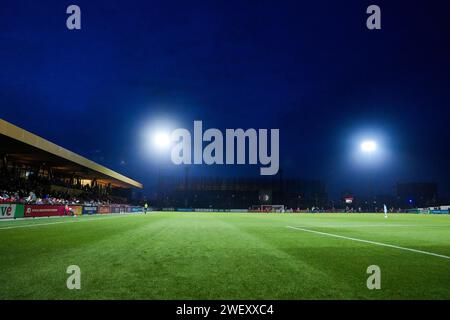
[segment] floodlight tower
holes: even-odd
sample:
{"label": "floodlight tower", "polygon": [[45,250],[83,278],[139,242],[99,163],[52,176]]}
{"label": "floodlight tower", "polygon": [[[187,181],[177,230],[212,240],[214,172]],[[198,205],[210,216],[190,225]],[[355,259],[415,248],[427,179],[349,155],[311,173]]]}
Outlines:
{"label": "floodlight tower", "polygon": [[[157,152],[162,153],[167,151],[171,144],[170,136],[168,133],[164,132],[160,131],[162,132],[156,132],[153,136],[153,142],[154,148]],[[157,189],[157,200],[159,203],[161,199],[162,201],[162,189],[161,168],[161,164],[159,161],[158,168]]]}
{"label": "floodlight tower", "polygon": [[[361,142],[360,148],[363,153],[368,156],[372,156],[377,152],[378,146],[376,141],[374,140],[365,140]],[[373,205],[375,197],[374,190],[374,184],[373,177],[374,176],[370,175],[369,184],[369,189],[371,201],[371,205]]]}

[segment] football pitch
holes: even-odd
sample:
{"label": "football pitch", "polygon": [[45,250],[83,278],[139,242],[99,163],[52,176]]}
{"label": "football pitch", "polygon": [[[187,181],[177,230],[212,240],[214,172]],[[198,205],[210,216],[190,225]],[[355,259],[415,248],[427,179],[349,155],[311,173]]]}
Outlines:
{"label": "football pitch", "polygon": [[[36,219],[32,220],[0,221],[0,299],[450,299],[450,215],[420,215],[398,214],[385,219],[382,214],[297,214],[195,213],[156,212],[147,214],[114,215]],[[69,265],[79,266],[81,273],[81,289],[69,290],[66,285],[69,275],[66,271]],[[381,289],[369,290],[366,283],[368,278],[367,268],[373,265],[380,267]]]}

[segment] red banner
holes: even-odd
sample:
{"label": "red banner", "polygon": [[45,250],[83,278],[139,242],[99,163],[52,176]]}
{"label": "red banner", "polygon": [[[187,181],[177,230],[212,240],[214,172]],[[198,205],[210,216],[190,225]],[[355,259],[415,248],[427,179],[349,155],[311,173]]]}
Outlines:
{"label": "red banner", "polygon": [[37,217],[58,216],[63,216],[68,214],[69,212],[69,208],[68,206],[60,205],[25,205],[24,216],[27,217]]}
{"label": "red banner", "polygon": [[100,206],[99,209],[98,213],[104,214],[111,213],[111,207],[109,206]]}

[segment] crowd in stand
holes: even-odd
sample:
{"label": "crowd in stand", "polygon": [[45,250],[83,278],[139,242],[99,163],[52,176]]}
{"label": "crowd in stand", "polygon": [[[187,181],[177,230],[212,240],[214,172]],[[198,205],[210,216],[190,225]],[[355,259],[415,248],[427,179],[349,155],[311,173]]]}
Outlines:
{"label": "crowd in stand", "polygon": [[[35,177],[21,178],[8,174],[2,173],[0,176],[0,203],[14,203],[37,204],[95,204],[93,205],[109,204],[113,202],[112,198],[106,193],[101,194],[96,187],[76,185],[69,185],[63,180],[48,179],[41,177]],[[58,185],[67,188],[67,191],[51,191],[51,185]],[[69,193],[70,189],[78,190],[77,195]]]}

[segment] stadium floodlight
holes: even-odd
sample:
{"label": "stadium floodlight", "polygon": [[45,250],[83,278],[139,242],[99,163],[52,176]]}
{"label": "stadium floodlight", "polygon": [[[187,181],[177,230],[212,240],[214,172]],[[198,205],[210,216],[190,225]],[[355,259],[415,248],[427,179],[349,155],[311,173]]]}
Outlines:
{"label": "stadium floodlight", "polygon": [[360,148],[361,146],[361,150],[366,153],[371,153],[375,152],[377,148],[377,144],[375,141],[371,140],[366,140],[362,142]]}
{"label": "stadium floodlight", "polygon": [[166,149],[170,146],[171,142],[169,134],[168,134],[164,132],[157,132],[153,137],[153,142],[156,147],[161,150]]}

